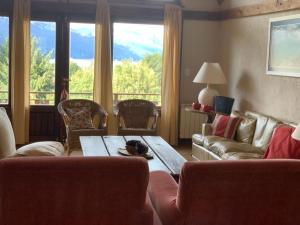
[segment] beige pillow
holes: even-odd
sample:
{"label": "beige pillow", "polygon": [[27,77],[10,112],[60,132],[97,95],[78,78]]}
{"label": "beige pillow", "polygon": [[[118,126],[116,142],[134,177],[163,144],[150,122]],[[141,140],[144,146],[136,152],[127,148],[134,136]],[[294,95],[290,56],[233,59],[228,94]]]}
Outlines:
{"label": "beige pillow", "polygon": [[235,139],[238,142],[246,143],[251,144],[253,140],[255,130],[256,126],[256,119],[248,117],[247,117],[238,112],[234,112],[233,111],[232,116],[234,116],[242,118],[242,120],[238,126],[237,129]]}
{"label": "beige pillow", "polygon": [[64,148],[62,144],[58,142],[48,141],[46,142],[37,142],[30,144],[24,146],[18,149],[14,156],[62,156],[64,153]]}

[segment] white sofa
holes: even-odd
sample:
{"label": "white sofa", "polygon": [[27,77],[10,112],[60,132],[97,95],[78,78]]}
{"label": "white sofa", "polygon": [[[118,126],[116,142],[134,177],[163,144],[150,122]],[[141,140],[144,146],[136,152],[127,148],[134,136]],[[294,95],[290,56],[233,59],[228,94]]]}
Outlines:
{"label": "white sofa", "polygon": [[16,150],[16,144],[13,129],[10,121],[5,109],[0,107],[0,159],[9,157],[28,156],[62,156],[64,153],[64,148],[62,144],[58,142],[51,141],[43,142],[38,142],[26,145]]}

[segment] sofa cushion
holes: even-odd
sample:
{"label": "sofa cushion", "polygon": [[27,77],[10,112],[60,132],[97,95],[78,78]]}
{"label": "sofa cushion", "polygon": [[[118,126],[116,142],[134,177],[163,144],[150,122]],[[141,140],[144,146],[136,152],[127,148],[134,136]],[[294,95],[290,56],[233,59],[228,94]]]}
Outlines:
{"label": "sofa cushion", "polygon": [[4,108],[0,108],[0,159],[3,158],[13,155],[16,151],[16,146],[14,134],[12,126],[10,121]]}
{"label": "sofa cushion", "polygon": [[26,145],[18,149],[14,156],[62,156],[64,153],[64,148],[62,144],[58,142],[54,142],[48,141],[50,142],[38,142]]}
{"label": "sofa cushion", "polygon": [[239,152],[256,153],[262,155],[265,153],[260,149],[249,144],[236,142],[234,141],[219,141],[217,142],[216,142],[210,146],[209,145],[209,150],[216,154],[220,156],[229,152]]}
{"label": "sofa cushion", "polygon": [[212,135],[217,136],[224,137],[229,139],[233,139],[235,135],[237,127],[241,120],[241,119],[237,117],[233,117],[217,114],[212,125]]}
{"label": "sofa cushion", "polygon": [[273,135],[269,146],[264,157],[264,158],[269,159],[283,158],[292,159],[300,159],[300,141],[294,140],[291,136],[295,129],[295,128],[284,125],[278,126],[275,130]]}
{"label": "sofa cushion", "polygon": [[271,117],[269,117],[256,113],[251,112],[247,112],[244,114],[248,117],[254,118],[257,120],[256,125],[256,127],[253,139],[252,145],[261,149],[266,150],[270,141],[272,135],[274,130],[277,126],[279,123],[279,121]]}
{"label": "sofa cushion", "polygon": [[230,115],[241,118],[241,121],[238,126],[236,132],[235,140],[238,142],[246,143],[250,144],[252,143],[255,130],[256,126],[256,119],[254,118],[247,117],[238,112],[234,112]]}
{"label": "sofa cushion", "polygon": [[221,141],[225,141],[230,140],[222,137],[216,136],[206,136],[199,134],[194,134],[192,137],[192,139],[193,143],[197,144],[206,148],[208,148],[216,142]]}
{"label": "sofa cushion", "polygon": [[263,159],[263,157],[264,155],[259,153],[245,152],[228,152],[230,153],[223,154],[221,158],[225,160],[238,160],[255,159]]}

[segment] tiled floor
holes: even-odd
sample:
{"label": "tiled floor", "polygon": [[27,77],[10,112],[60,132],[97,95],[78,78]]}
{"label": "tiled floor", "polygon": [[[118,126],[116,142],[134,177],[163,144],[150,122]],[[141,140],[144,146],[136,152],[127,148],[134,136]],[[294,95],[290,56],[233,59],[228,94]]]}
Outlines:
{"label": "tiled floor", "polygon": [[[175,148],[186,160],[190,161],[194,161],[193,157],[192,156],[192,147],[190,143],[184,143],[186,144],[181,144],[175,147]],[[72,153],[71,152],[71,156],[82,156],[82,152],[81,149],[74,149]]]}

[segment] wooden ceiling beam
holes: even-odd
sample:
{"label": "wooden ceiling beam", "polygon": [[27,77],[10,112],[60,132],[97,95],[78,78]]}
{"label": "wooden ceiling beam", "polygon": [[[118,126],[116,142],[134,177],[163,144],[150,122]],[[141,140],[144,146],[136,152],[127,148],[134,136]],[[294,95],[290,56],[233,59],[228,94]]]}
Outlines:
{"label": "wooden ceiling beam", "polygon": [[240,7],[221,11],[220,13],[220,17],[222,20],[238,18],[245,17],[255,16],[280,12],[293,10],[300,9],[300,1],[298,0],[288,0],[286,1],[278,0],[276,1],[271,3],[265,4],[258,4]]}

